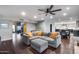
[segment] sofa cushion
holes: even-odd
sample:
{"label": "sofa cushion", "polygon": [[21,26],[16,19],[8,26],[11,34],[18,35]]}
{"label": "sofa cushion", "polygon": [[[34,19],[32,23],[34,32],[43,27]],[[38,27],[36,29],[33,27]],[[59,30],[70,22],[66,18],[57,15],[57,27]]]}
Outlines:
{"label": "sofa cushion", "polygon": [[42,36],[39,38],[49,41],[53,41],[55,40],[51,38],[46,36]]}
{"label": "sofa cushion", "polygon": [[58,34],[58,32],[51,32],[49,36],[50,38],[55,39],[56,39],[56,38]]}
{"label": "sofa cushion", "polygon": [[44,37],[45,36],[49,37],[50,33],[44,33]]}

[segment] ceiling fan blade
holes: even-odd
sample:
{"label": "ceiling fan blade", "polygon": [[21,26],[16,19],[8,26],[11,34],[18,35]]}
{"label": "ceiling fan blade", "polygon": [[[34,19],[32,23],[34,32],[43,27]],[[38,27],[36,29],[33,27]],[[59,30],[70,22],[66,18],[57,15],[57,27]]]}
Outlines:
{"label": "ceiling fan blade", "polygon": [[42,11],[43,11],[45,10],[39,9],[37,10]]}
{"label": "ceiling fan blade", "polygon": [[52,4],[49,9],[50,11],[53,7],[53,6]]}
{"label": "ceiling fan blade", "polygon": [[51,11],[52,12],[61,11],[63,9],[59,9]]}
{"label": "ceiling fan blade", "polygon": [[55,13],[50,12],[50,14],[55,15]]}

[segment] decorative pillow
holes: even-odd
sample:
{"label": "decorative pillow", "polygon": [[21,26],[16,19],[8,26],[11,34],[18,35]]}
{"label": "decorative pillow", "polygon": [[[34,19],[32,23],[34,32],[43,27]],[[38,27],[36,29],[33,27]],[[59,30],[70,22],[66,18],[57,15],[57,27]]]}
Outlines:
{"label": "decorative pillow", "polygon": [[36,32],[36,36],[43,36],[44,34],[45,33],[38,31],[40,32]]}
{"label": "decorative pillow", "polygon": [[58,32],[51,32],[49,36],[50,38],[55,39],[56,39],[56,38],[58,34]]}
{"label": "decorative pillow", "polygon": [[25,32],[27,33],[24,33],[30,37],[32,37],[32,32]]}

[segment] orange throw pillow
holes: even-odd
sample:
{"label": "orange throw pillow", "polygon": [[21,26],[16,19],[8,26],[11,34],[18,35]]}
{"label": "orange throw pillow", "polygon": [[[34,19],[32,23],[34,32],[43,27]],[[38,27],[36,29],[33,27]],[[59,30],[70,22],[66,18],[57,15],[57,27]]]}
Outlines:
{"label": "orange throw pillow", "polygon": [[49,37],[53,39],[57,39],[56,38],[58,34],[57,32],[51,32]]}
{"label": "orange throw pillow", "polygon": [[32,37],[32,32],[25,32],[27,33],[24,33],[30,37]]}
{"label": "orange throw pillow", "polygon": [[43,36],[44,33],[42,32],[36,32],[36,36]]}

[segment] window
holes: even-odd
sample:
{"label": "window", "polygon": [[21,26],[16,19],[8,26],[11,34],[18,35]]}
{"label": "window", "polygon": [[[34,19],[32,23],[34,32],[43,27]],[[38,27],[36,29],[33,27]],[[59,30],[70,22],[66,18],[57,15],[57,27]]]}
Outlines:
{"label": "window", "polygon": [[3,28],[8,28],[8,24],[0,24],[0,28],[5,29]]}

